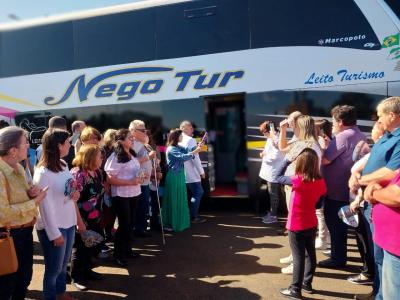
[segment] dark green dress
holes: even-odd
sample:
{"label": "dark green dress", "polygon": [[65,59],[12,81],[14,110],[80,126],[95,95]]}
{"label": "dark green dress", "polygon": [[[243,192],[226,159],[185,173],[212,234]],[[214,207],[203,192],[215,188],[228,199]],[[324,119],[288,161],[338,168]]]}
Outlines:
{"label": "dark green dress", "polygon": [[190,216],[189,211],[184,169],[184,162],[194,158],[194,155],[190,153],[188,149],[177,146],[169,146],[167,149],[167,161],[169,170],[166,176],[164,198],[163,196],[162,211],[163,225],[171,227],[176,232],[182,231],[190,227]]}

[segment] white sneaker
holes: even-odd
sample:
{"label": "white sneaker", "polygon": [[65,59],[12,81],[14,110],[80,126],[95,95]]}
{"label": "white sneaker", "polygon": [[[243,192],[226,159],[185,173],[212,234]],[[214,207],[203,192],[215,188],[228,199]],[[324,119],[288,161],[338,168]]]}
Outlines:
{"label": "white sneaker", "polygon": [[331,257],[331,250],[326,250],[322,251],[323,254],[328,257]]}
{"label": "white sneaker", "polygon": [[266,224],[272,224],[277,222],[278,220],[277,221],[277,216],[270,215],[266,218],[263,218],[262,222]]}
{"label": "white sneaker", "polygon": [[315,241],[315,249],[324,250],[328,249],[328,243],[320,238],[318,236]]}
{"label": "white sneaker", "polygon": [[290,265],[284,268],[281,268],[281,273],[290,275],[293,274],[293,264],[290,264]]}
{"label": "white sneaker", "polygon": [[293,260],[293,258],[292,254],[287,257],[283,258],[280,259],[280,263],[283,264],[292,264]]}
{"label": "white sneaker", "polygon": [[264,220],[268,219],[271,215],[269,211],[265,216],[262,217],[262,221],[264,222]]}

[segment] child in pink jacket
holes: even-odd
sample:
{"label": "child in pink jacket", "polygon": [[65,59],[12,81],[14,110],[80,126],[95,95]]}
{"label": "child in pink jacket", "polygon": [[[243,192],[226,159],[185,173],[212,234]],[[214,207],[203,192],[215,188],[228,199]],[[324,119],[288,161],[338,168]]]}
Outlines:
{"label": "child in pink jacket", "polygon": [[306,147],[296,159],[296,166],[295,175],[290,178],[292,185],[292,191],[288,217],[286,227],[289,232],[289,240],[293,258],[294,267],[292,284],[287,288],[280,291],[282,295],[292,299],[302,299],[302,290],[307,293],[312,293],[312,280],[315,272],[316,264],[316,260],[315,241],[318,223],[316,213],[316,206],[320,199],[327,191],[326,185],[320,173],[319,163],[317,153],[312,149]]}

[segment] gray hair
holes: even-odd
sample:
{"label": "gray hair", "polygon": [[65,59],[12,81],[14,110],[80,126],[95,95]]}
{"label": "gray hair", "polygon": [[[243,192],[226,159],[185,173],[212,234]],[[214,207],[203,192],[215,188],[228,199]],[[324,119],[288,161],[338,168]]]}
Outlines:
{"label": "gray hair", "polygon": [[191,125],[193,124],[189,121],[187,120],[182,121],[180,124],[180,128],[179,126],[180,130],[183,130],[186,126]]}
{"label": "gray hair", "polygon": [[378,104],[377,108],[378,112],[379,110],[383,113],[386,114],[391,112],[396,114],[400,114],[400,97],[390,97],[383,100]]}
{"label": "gray hair", "polygon": [[85,122],[80,120],[78,120],[74,121],[71,125],[71,129],[73,134],[76,130],[80,129],[80,127],[82,124],[85,125]]}
{"label": "gray hair", "polygon": [[134,130],[138,127],[140,126],[144,126],[145,128],[145,123],[141,120],[135,120],[131,121],[131,122],[128,129],[130,130]]}
{"label": "gray hair", "polygon": [[15,126],[10,126],[4,128],[0,130],[0,156],[2,157],[7,155],[12,148],[18,148],[20,145],[20,140],[23,135],[27,136],[27,132],[23,129],[19,127]]}

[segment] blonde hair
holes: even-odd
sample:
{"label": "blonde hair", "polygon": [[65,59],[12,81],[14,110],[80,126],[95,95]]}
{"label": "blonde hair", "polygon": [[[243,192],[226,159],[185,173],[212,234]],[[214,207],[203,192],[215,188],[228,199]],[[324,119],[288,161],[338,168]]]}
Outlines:
{"label": "blonde hair", "polygon": [[316,143],[318,146],[318,141],[317,137],[315,123],[311,116],[306,115],[302,115],[297,118],[297,127],[299,131],[298,136],[298,140],[305,141],[312,141]]}
{"label": "blonde hair", "polygon": [[84,170],[92,171],[96,170],[96,157],[101,151],[100,147],[97,145],[91,144],[87,144],[81,146],[72,163],[75,166],[80,168]]}
{"label": "blonde hair", "polygon": [[91,140],[93,137],[97,139],[99,141],[101,141],[102,137],[99,131],[96,129],[90,126],[88,126],[84,128],[82,132],[81,131],[80,139],[84,144]]}
{"label": "blonde hair", "polygon": [[104,138],[103,138],[105,146],[110,149],[112,148],[115,142],[115,137],[117,130],[115,129],[107,129],[105,133],[104,134]]}

